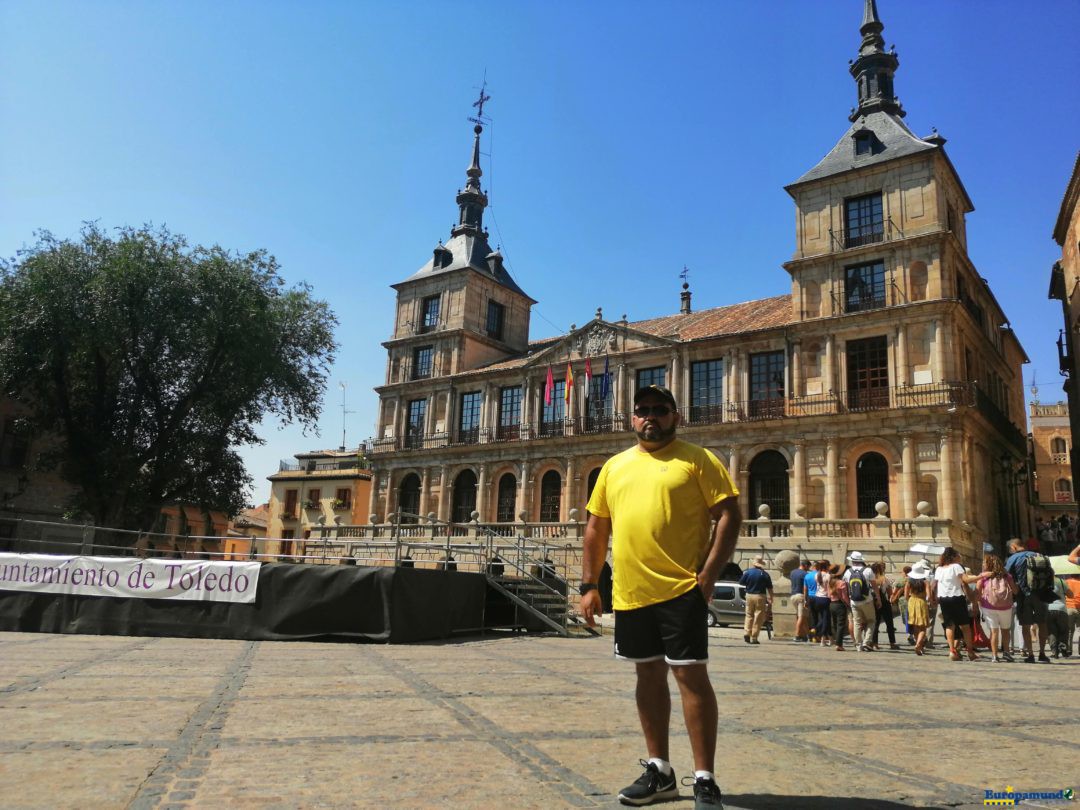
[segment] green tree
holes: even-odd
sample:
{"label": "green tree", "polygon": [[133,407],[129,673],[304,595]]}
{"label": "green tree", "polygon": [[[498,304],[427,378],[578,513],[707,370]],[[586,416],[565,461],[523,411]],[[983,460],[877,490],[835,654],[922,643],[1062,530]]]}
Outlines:
{"label": "green tree", "polygon": [[42,463],[57,470],[81,492],[73,507],[101,526],[148,528],[161,504],[178,500],[234,514],[243,506],[250,479],[235,448],[261,442],[255,428],[267,413],[311,429],[318,420],[326,375],[337,346],[332,333],[337,321],[326,303],[314,298],[308,285],[286,288],[275,259],[262,250],[238,256],[219,247],[192,246],[164,228],[121,228],[114,239],[90,223],[77,241],[59,240],[47,232],[39,233],[37,244],[0,266],[0,392],[28,406],[31,429],[56,440]]}

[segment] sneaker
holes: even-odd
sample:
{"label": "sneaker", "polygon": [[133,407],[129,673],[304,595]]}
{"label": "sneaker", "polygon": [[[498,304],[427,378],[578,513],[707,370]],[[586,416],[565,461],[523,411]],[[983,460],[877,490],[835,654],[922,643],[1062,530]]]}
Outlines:
{"label": "sneaker", "polygon": [[679,794],[677,779],[673,770],[670,774],[665,775],[660,771],[655,763],[640,760],[640,764],[645,768],[644,772],[635,782],[621,790],[618,795],[620,802],[631,805],[640,806],[646,805],[658,800],[678,798]]}
{"label": "sneaker", "polygon": [[698,778],[694,780],[693,790],[695,801],[695,810],[723,810],[722,793],[714,780],[705,778]]}
{"label": "sneaker", "polygon": [[1023,661],[1026,663],[1035,663],[1035,658],[1033,654],[1028,653],[1024,655]]}
{"label": "sneaker", "polygon": [[1040,652],[1037,660],[1041,663],[1051,663],[1050,658],[1048,658],[1044,652]]}
{"label": "sneaker", "polygon": [[1006,662],[1010,663],[1014,663],[1015,659],[1011,652],[1003,652],[1002,657]]}
{"label": "sneaker", "polygon": [[759,640],[756,638],[752,638],[749,643],[755,645],[756,645],[760,644]]}
{"label": "sneaker", "polygon": [[998,656],[994,656],[990,659],[992,663],[1001,663],[1002,659]]}
{"label": "sneaker", "polygon": [[743,637],[745,643],[749,644],[751,643],[751,639],[750,635],[746,634]]}

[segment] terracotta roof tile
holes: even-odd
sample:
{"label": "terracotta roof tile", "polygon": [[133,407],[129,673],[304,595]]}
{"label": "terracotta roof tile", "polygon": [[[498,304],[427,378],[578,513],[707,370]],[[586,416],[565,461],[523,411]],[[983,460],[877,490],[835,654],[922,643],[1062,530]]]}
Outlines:
{"label": "terracotta roof tile", "polygon": [[716,336],[755,331],[783,326],[792,322],[792,298],[789,294],[776,297],[756,300],[684,314],[675,314],[653,319],[629,323],[631,328],[661,337],[677,338],[684,341]]}

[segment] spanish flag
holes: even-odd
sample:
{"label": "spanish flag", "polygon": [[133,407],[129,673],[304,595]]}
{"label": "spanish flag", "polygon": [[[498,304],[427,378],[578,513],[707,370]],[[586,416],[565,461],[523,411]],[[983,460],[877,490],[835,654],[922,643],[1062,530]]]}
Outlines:
{"label": "spanish flag", "polygon": [[590,396],[591,390],[591,384],[593,376],[592,372],[590,359],[586,357],[585,366],[585,396],[587,400]]}
{"label": "spanish flag", "polygon": [[570,363],[567,362],[564,394],[564,401],[568,406],[571,400],[574,381],[572,370]]}

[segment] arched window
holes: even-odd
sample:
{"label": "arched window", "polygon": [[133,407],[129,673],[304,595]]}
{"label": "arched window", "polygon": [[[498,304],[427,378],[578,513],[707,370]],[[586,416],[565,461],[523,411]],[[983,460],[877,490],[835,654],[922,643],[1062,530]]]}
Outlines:
{"label": "arched window", "polygon": [[880,454],[875,452],[869,452],[862,455],[856,463],[857,517],[861,519],[867,519],[876,517],[875,505],[882,501],[888,503],[889,497],[889,473],[887,460]]}
{"label": "arched window", "polygon": [[1067,454],[1067,444],[1064,438],[1056,437],[1051,442],[1051,452],[1054,454]]}
{"label": "arched window", "polygon": [[409,473],[402,480],[399,487],[398,500],[398,510],[403,513],[401,518],[402,522],[411,523],[417,523],[420,506],[420,496],[421,484],[419,476],[414,473]]}
{"label": "arched window", "polygon": [[788,464],[783,455],[775,450],[767,450],[756,455],[749,465],[750,519],[758,518],[758,507],[762,504],[767,504],[770,508],[770,518],[786,521],[790,517]]}
{"label": "arched window", "polygon": [[459,473],[454,482],[453,491],[453,500],[451,521],[457,523],[466,523],[472,519],[472,512],[476,509],[477,481],[475,473],[469,468]]}
{"label": "arched window", "polygon": [[510,473],[506,473],[499,479],[497,501],[496,522],[513,522],[515,518],[514,512],[516,503],[517,486],[516,477]]}
{"label": "arched window", "polygon": [[556,522],[560,521],[561,501],[561,491],[562,485],[561,476],[556,470],[550,470],[542,477],[539,520],[543,522]]}

